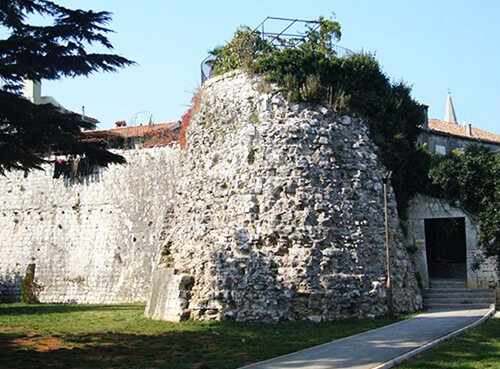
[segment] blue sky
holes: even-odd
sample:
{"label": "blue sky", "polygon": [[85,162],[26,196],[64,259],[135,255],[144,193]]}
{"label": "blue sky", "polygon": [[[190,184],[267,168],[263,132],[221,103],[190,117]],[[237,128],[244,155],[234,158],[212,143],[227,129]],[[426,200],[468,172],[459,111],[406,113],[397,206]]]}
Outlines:
{"label": "blue sky", "polygon": [[111,11],[114,15],[110,28],[117,32],[109,36],[115,48],[114,52],[137,62],[138,66],[125,68],[114,74],[95,74],[91,76],[43,83],[43,94],[53,96],[66,107],[79,112],[84,104],[87,114],[100,120],[99,128],[111,128],[116,120],[125,120],[130,124],[135,115],[137,124],[145,119],[144,111],[152,114],[155,122],[178,120],[188,107],[192,94],[200,85],[200,62],[207,56],[207,51],[231,39],[236,28],[243,24],[255,27],[268,16],[316,20],[321,15],[328,17],[333,13],[342,26],[341,45],[355,51],[364,50],[375,54],[386,74],[394,80],[402,80],[412,87],[412,94],[415,99],[429,106],[429,117],[443,119],[448,88],[452,94],[458,121],[471,123],[476,127],[500,134],[500,103],[497,90],[500,85],[500,48],[498,40],[500,33],[500,0],[330,0],[288,1],[274,0],[231,1],[221,0],[204,1],[198,0],[171,1],[159,0],[132,1],[116,0],[77,0],[65,1],[60,4],[75,8]]}

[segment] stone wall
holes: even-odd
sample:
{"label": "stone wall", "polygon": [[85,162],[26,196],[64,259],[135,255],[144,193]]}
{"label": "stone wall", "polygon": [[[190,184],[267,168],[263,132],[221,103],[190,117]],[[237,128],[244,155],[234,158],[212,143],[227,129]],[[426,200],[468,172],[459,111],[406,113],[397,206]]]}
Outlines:
{"label": "stone wall", "polygon": [[[385,290],[385,244],[382,178],[386,172],[377,159],[376,148],[367,135],[367,129],[360,119],[348,116],[336,116],[327,108],[288,104],[276,88],[237,71],[205,82],[200,93],[201,102],[188,130],[188,147],[179,155],[183,173],[171,212],[166,219],[165,242],[146,314],[151,317],[175,320],[189,316],[196,319],[282,320],[307,318],[314,321],[352,316],[366,317],[383,315],[387,310]],[[396,311],[412,311],[421,307],[421,298],[399,223],[394,196],[391,190],[389,206],[394,297]]]}
{"label": "stone wall", "polygon": [[[379,316],[387,311],[385,288],[385,250],[382,178],[386,172],[376,157],[376,148],[367,135],[367,129],[360,119],[350,116],[336,116],[328,108],[288,104],[275,87],[236,72],[206,82],[201,91],[201,103],[188,131],[188,147],[180,152],[176,147],[124,151],[128,164],[100,170],[98,174],[78,180],[52,179],[52,168],[25,176],[21,173],[10,173],[0,181],[0,291],[3,301],[18,298],[21,279],[29,263],[36,263],[36,280],[40,287],[39,299],[43,302],[103,303],[145,301],[149,298],[146,314],[157,319],[180,320],[187,317],[197,319],[282,320],[307,318],[314,321],[354,316]],[[412,311],[421,307],[420,294],[401,232],[393,192],[389,191],[389,206],[394,295],[396,311]]]}
{"label": "stone wall", "polygon": [[425,224],[425,219],[454,218],[464,218],[465,222],[465,230],[467,286],[471,288],[490,288],[498,286],[498,276],[496,264],[493,258],[487,259],[485,261],[478,270],[472,270],[476,254],[480,252],[477,247],[477,239],[478,227],[476,218],[470,214],[459,208],[451,206],[444,200],[434,198],[426,196],[418,195],[411,201],[408,212],[408,226],[407,243],[416,246],[416,251],[414,255],[414,262],[416,270],[421,278],[423,287],[429,288],[430,284],[428,272],[426,243]]}
{"label": "stone wall", "polygon": [[39,299],[43,302],[105,303],[146,301],[150,292],[152,272],[158,252],[166,213],[175,188],[177,169],[177,150],[169,148],[157,148],[122,152],[128,161],[127,165],[113,165],[81,180],[52,179],[53,169],[48,166],[42,171],[34,171],[25,178],[22,173],[14,172],[0,179],[0,294],[4,301],[19,299],[20,294],[20,283],[28,264],[36,263],[36,279],[40,287]]}
{"label": "stone wall", "polygon": [[479,140],[476,138],[459,137],[427,130],[423,130],[421,134],[419,139],[421,143],[426,143],[427,147],[430,152],[438,152],[436,147],[439,146],[443,147],[445,151],[445,154],[450,154],[455,150],[464,151],[466,147],[472,144],[480,144],[485,146],[496,152],[500,151],[500,144],[483,140]]}

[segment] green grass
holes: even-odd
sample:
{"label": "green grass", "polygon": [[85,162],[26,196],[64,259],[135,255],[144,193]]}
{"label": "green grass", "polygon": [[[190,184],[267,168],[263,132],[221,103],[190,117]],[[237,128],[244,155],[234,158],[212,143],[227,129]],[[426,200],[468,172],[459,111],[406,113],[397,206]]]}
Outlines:
{"label": "green grass", "polygon": [[492,369],[500,369],[500,319],[493,318],[483,325],[466,333],[465,335],[454,338],[434,348],[414,359],[397,367],[399,369],[483,369],[487,368]]}
{"label": "green grass", "polygon": [[144,305],[115,305],[111,306],[77,305],[42,305],[0,304],[0,368],[18,369],[23,368],[127,368],[222,369],[234,368],[379,327],[391,322],[386,319],[362,320],[354,319],[317,324],[305,321],[274,324],[223,322],[196,322],[190,321],[177,324],[150,320],[143,317]]}

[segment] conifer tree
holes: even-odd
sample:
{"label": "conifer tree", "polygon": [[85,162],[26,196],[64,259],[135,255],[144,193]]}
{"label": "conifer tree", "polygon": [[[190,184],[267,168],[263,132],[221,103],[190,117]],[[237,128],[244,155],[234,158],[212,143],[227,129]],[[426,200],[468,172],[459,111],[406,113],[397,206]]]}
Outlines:
{"label": "conifer tree", "polygon": [[[47,154],[57,152],[77,154],[85,154],[99,165],[125,162],[123,157],[107,151],[104,146],[94,143],[78,141],[77,137],[83,129],[93,129],[95,124],[83,120],[79,114],[64,111],[50,104],[36,105],[20,95],[24,80],[40,81],[45,80],[55,80],[65,77],[87,76],[95,72],[114,72],[118,69],[133,64],[129,59],[113,54],[88,52],[89,48],[97,45],[112,51],[112,46],[107,36],[112,31],[106,27],[111,20],[111,13],[69,9],[47,0],[0,0],[0,76],[2,84],[0,91],[0,174],[17,169],[23,170],[40,169]],[[45,25],[34,25],[29,22],[33,15],[42,15]]]}

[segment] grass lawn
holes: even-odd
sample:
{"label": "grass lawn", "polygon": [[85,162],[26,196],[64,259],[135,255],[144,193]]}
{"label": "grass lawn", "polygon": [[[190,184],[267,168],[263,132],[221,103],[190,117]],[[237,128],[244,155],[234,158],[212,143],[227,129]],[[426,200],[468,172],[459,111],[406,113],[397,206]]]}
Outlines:
{"label": "grass lawn", "polygon": [[359,320],[355,319],[317,324],[309,322],[291,322],[275,324],[223,322],[196,322],[190,321],[177,324],[149,320],[143,317],[144,305],[114,305],[110,306],[80,305],[40,305],[0,304],[0,368],[134,368],[217,369],[234,368],[379,327],[390,323],[388,319]]}
{"label": "grass lawn", "polygon": [[456,337],[440,345],[412,360],[397,367],[399,369],[482,369],[489,368],[500,369],[500,318],[493,318],[481,326],[468,332],[462,336]]}

